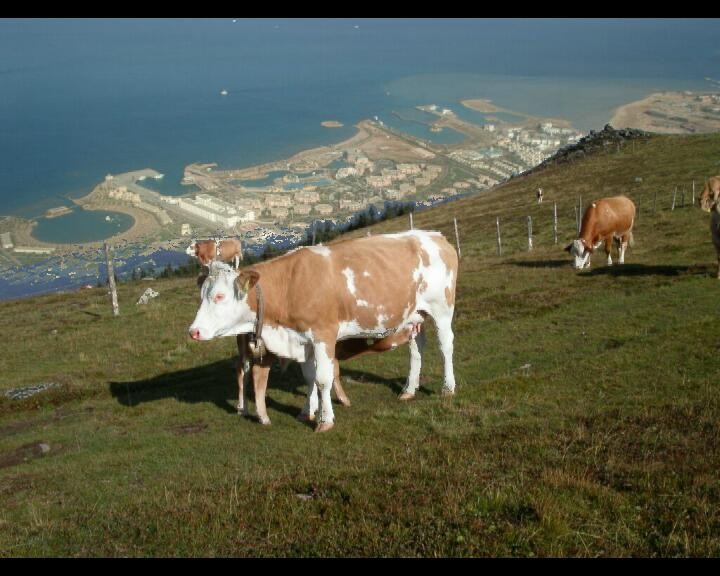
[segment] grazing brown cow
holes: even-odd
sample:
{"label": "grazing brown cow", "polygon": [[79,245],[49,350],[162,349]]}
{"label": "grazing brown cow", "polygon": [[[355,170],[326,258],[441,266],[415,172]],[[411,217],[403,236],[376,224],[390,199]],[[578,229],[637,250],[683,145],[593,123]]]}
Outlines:
{"label": "grazing brown cow", "polygon": [[[213,262],[201,292],[201,305],[188,333],[194,340],[207,340],[223,336],[251,333],[270,351],[279,356],[303,362],[315,369],[314,379],[321,393],[317,431],[329,430],[335,424],[330,394],[334,373],[337,342],[354,338],[383,339],[413,327],[431,316],[435,323],[444,363],[444,379],[443,394],[454,394],[455,382],[452,359],[454,334],[451,326],[454,309],[458,264],[457,252],[440,233],[414,230],[400,234],[380,235],[349,240],[328,246],[315,246],[296,250],[277,258],[237,272],[221,262]],[[402,398],[414,396],[419,384],[419,373],[411,371]],[[411,354],[420,354],[415,338],[410,340]]]}
{"label": "grazing brown cow", "polygon": [[197,257],[201,264],[207,266],[213,261],[233,262],[234,268],[237,269],[242,258],[242,250],[240,241],[236,239],[227,239],[223,240],[211,239],[206,240],[193,240],[186,250],[186,253],[191,256]]}
{"label": "grazing brown cow", "polygon": [[718,267],[717,278],[720,279],[720,176],[716,176],[708,179],[702,192],[699,199],[700,206],[702,210],[711,213],[710,224],[711,238],[716,250],[718,262]]}
{"label": "grazing brown cow", "polygon": [[611,250],[613,239],[618,241],[619,263],[623,265],[625,253],[628,244],[633,245],[633,236],[632,232],[636,211],[634,203],[625,196],[615,196],[593,201],[587,208],[583,217],[581,228],[578,238],[565,248],[574,258],[574,268],[579,269],[590,267],[590,261],[592,253],[604,240],[608,266],[612,265]]}

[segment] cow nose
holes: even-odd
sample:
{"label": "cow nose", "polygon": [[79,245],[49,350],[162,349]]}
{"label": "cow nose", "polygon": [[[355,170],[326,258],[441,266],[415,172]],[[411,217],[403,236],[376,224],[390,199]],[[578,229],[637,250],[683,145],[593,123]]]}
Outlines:
{"label": "cow nose", "polygon": [[197,329],[191,329],[190,331],[190,335],[193,340],[195,340],[199,341],[200,339],[200,333],[199,329],[195,328]]}

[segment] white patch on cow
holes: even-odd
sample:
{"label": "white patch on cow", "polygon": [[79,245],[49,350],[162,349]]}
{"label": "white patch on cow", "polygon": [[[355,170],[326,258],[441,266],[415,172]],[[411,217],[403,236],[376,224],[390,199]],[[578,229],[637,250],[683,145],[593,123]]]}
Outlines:
{"label": "white patch on cow", "polygon": [[358,299],[356,302],[357,306],[369,308],[370,306],[368,302],[362,299]]}
{"label": "white patch on cow", "polygon": [[385,322],[388,320],[388,316],[384,314],[379,314],[377,317],[377,325],[375,329],[380,332],[383,332],[387,330],[385,326]]}
{"label": "white patch on cow", "polygon": [[367,278],[371,277],[371,275],[366,269],[363,273],[363,277],[369,277]]}
{"label": "white patch on cow", "polygon": [[346,278],[347,287],[350,293],[354,296],[356,295],[356,288],[354,280],[355,278],[353,270],[349,268],[342,269],[342,273]]}
{"label": "white patch on cow", "polygon": [[307,247],[308,250],[314,253],[328,258],[331,254],[331,250],[327,247],[321,244],[315,246]]}
{"label": "white patch on cow", "polygon": [[350,321],[340,321],[337,336],[337,341],[356,336],[363,331],[358,321],[354,319]]}
{"label": "white patch on cow", "polygon": [[291,359],[301,363],[306,361],[310,354],[308,348],[310,344],[306,336],[295,331],[281,326],[270,326],[264,325],[262,332],[262,338],[268,350],[279,357]]}

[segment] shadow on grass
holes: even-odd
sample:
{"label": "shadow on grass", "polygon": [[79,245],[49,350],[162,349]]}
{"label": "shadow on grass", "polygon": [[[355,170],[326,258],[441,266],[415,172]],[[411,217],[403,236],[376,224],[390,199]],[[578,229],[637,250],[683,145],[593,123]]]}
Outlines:
{"label": "shadow on grass", "polygon": [[[151,402],[172,398],[185,403],[212,403],[226,413],[236,414],[237,389],[234,359],[219,361],[202,366],[167,373],[137,381],[109,382],[110,394],[122,405],[132,407]],[[301,398],[305,397],[307,389],[299,364],[293,362],[283,374],[277,364],[272,367],[269,378],[266,405],[268,410],[287,414],[296,417],[302,405],[285,404],[274,399],[271,391],[280,389]],[[374,374],[351,369],[341,368],[341,378],[362,382],[368,381],[383,384],[399,395],[406,381],[402,378],[386,379]],[[432,394],[430,390],[421,386],[419,391],[427,395]],[[253,391],[251,383],[245,393],[252,398]],[[247,417],[255,421],[254,406],[250,406],[253,415]],[[333,392],[333,402],[337,402]]]}
{"label": "shadow on grass", "polygon": [[[369,382],[378,383],[387,387],[399,396],[405,386],[406,378],[385,378],[372,373],[365,372],[348,368],[341,367],[341,380],[344,385],[347,379],[357,382]],[[418,388],[418,392],[429,396],[434,392],[422,385]]]}
{"label": "shadow on grass", "polygon": [[568,258],[569,259],[549,260],[525,261],[509,261],[508,263],[514,266],[530,268],[560,268],[567,267],[568,269],[572,269],[572,260]]}
{"label": "shadow on grass", "polygon": [[624,276],[628,277],[647,276],[664,276],[668,277],[688,274],[697,275],[704,275],[708,272],[707,267],[694,265],[687,266],[669,265],[656,265],[630,264],[616,265],[610,266],[602,266],[578,273],[582,277],[609,276]]}
{"label": "shadow on grass", "polygon": [[[109,382],[109,388],[112,396],[122,405],[132,407],[142,404],[170,398],[186,403],[213,403],[220,409],[230,414],[236,414],[236,406],[238,393],[234,360],[224,360],[205,365],[163,374],[154,377],[136,381],[118,382]],[[295,416],[298,412],[298,407],[281,403],[271,398],[272,389],[281,389],[303,397],[306,389],[298,364],[290,366],[283,375],[276,365],[271,370],[268,384],[269,392],[266,401],[267,408]],[[249,394],[252,395],[252,385],[249,385]]]}

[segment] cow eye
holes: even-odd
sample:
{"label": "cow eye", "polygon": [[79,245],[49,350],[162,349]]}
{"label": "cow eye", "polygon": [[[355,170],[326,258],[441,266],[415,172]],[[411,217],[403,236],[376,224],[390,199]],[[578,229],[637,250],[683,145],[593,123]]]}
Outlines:
{"label": "cow eye", "polygon": [[215,302],[219,302],[225,299],[225,294],[223,293],[218,293],[213,297],[213,301]]}

